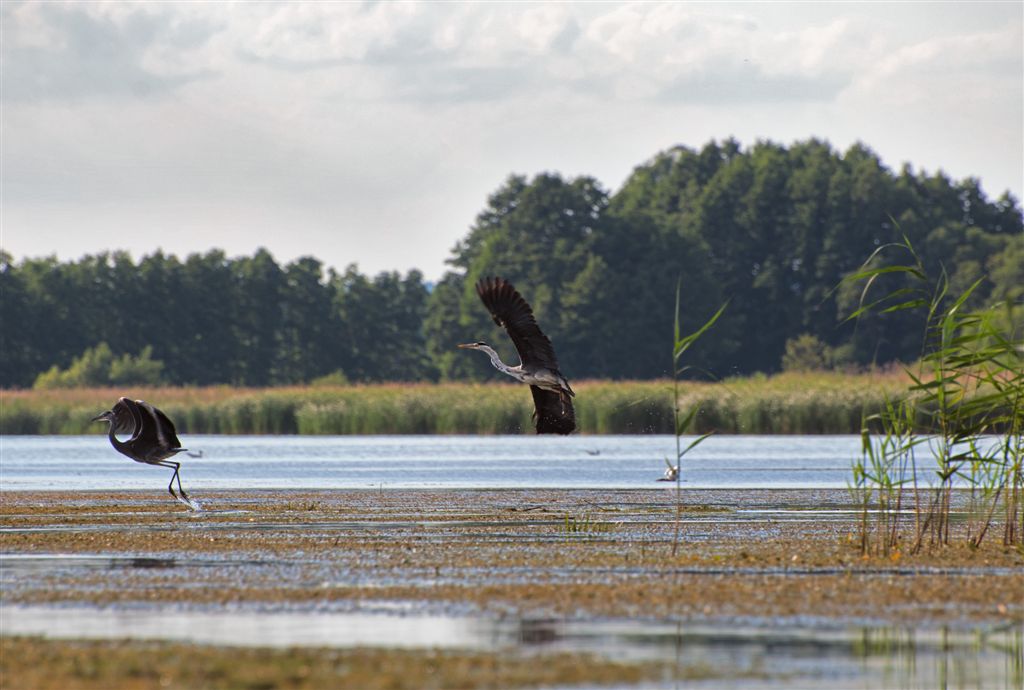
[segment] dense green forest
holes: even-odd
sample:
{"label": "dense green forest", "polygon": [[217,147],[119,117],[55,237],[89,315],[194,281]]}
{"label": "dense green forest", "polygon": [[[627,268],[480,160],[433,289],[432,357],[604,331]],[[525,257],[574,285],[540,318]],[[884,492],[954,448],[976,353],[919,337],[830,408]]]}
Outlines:
{"label": "dense green forest", "polygon": [[353,265],[339,273],[308,256],[282,266],[264,249],[249,257],[228,257],[219,249],[180,258],[158,252],[134,261],[125,252],[102,253],[71,262],[0,255],[0,384],[5,386],[143,383],[268,385],[305,383],[325,376],[334,381],[474,380],[496,376],[484,357],[455,349],[455,343],[483,339],[496,344],[505,359],[516,360],[510,345],[489,319],[471,287],[480,276],[500,274],[517,284],[557,348],[563,371],[571,378],[647,379],[668,375],[676,285],[681,283],[684,327],[701,323],[728,299],[726,314],[692,351],[691,364],[720,376],[778,369],[810,360],[821,366],[853,367],[918,357],[924,324],[914,312],[874,313],[856,322],[843,322],[860,298],[859,287],[839,284],[879,246],[907,237],[934,275],[947,272],[952,294],[983,278],[972,298],[978,305],[1005,298],[1020,305],[1024,291],[1024,236],[1020,203],[1008,194],[990,201],[976,179],[954,180],[905,167],[895,174],[862,144],[841,153],[819,139],[784,146],[764,141],[746,150],[729,139],[698,150],[676,147],[639,166],[614,195],[590,177],[511,176],[494,192],[448,260],[452,268],[434,285],[426,284],[421,273],[364,275]]}

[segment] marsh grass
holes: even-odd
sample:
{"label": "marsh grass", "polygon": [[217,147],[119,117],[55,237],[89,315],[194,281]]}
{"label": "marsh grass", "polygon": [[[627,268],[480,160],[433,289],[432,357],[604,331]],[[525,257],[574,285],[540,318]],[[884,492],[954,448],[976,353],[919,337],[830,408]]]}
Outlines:
{"label": "marsh grass", "polygon": [[887,556],[898,549],[906,499],[912,496],[914,503],[915,533],[920,534],[920,505],[916,479],[917,475],[916,447],[925,440],[914,435],[914,408],[905,400],[895,401],[887,400],[883,411],[871,417],[887,432],[882,435],[873,435],[866,424],[861,432],[862,456],[853,462],[852,471],[851,494],[860,509],[860,545],[863,553],[869,553],[873,542],[876,550]]}
{"label": "marsh grass", "polygon": [[[850,280],[865,281],[860,306],[851,319],[870,311],[889,312],[916,308],[926,313],[923,355],[917,367],[906,369],[911,384],[897,402],[888,402],[881,412],[865,416],[861,459],[854,461],[851,491],[862,507],[860,544],[862,552],[890,553],[904,540],[900,518],[906,484],[913,482],[914,527],[908,543],[913,553],[925,545],[949,545],[954,489],[964,485],[969,493],[966,541],[978,547],[1002,509],[1005,545],[1021,544],[1021,503],[1024,492],[1022,453],[1024,429],[1024,341],[1014,317],[1014,305],[1008,302],[973,311],[965,307],[980,280],[955,297],[949,296],[949,282],[944,272],[932,283],[911,243],[905,237],[903,242],[879,248]],[[910,286],[899,288],[866,305],[869,290],[878,278],[886,274],[903,276]],[[916,485],[917,448],[928,450],[935,480],[924,492]],[[871,264],[885,249],[903,251],[912,259],[909,264],[881,266]],[[875,506],[875,524],[869,520],[869,506]]]}
{"label": "marsh grass", "polygon": [[[146,400],[160,407],[173,419],[180,433],[201,434],[505,434],[532,433],[532,400],[518,385],[495,382],[483,384],[472,383],[351,385],[255,389],[226,387],[100,388],[53,391],[0,391],[0,434],[87,434],[99,431],[89,420],[123,395]],[[578,427],[583,434],[673,434],[673,401],[677,399],[681,409],[700,409],[691,421],[691,433],[800,434],[858,434],[866,409],[870,415],[883,409],[887,398],[897,397],[911,382],[903,372],[883,371],[855,375],[826,372],[733,378],[714,383],[685,380],[575,382]]]}
{"label": "marsh grass", "polygon": [[568,535],[581,535],[604,534],[613,532],[616,528],[616,524],[612,522],[596,520],[587,512],[578,517],[567,513],[564,517],[564,532]]}

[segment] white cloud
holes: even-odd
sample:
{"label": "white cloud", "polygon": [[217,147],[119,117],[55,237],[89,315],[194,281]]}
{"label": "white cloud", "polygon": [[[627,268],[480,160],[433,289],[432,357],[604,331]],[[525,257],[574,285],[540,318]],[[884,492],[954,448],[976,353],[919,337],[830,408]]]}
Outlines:
{"label": "white cloud", "polygon": [[542,4],[530,5],[387,3],[301,3],[233,5],[210,3],[106,3],[18,5],[7,14],[5,52],[12,67],[6,78],[9,99],[78,99],[97,95],[163,93],[215,75],[232,82],[249,79],[256,63],[290,73],[328,69],[339,89],[358,98],[436,103],[446,99],[492,101],[566,90],[628,100],[677,100],[717,102],[830,99],[847,84],[853,71],[862,65],[854,48],[863,46],[863,35],[841,19],[788,32],[772,32],[744,14],[698,11],[681,2],[609,5]]}
{"label": "white cloud", "polygon": [[957,89],[948,89],[951,82],[975,92],[989,92],[992,88],[1019,92],[1021,87],[1024,39],[1021,24],[1007,26],[999,31],[940,37],[898,47],[881,56],[878,61],[868,65],[854,85],[858,93],[873,94],[888,100],[895,98],[904,101],[931,97],[952,98],[962,102],[969,94]]}
{"label": "white cloud", "polygon": [[545,4],[539,6],[527,7],[515,25],[518,37],[524,45],[529,46],[531,53],[540,55],[568,47],[567,43],[573,40],[578,32],[578,26],[565,5]]}
{"label": "white cloud", "polygon": [[427,10],[422,4],[407,2],[389,2],[362,4],[342,2],[338,3],[287,3],[256,8],[258,20],[254,22],[249,6],[236,6],[231,17],[240,26],[254,24],[247,32],[232,31],[237,48],[260,58],[302,64],[314,64],[333,61],[364,61],[387,55],[402,48],[414,49],[425,41],[420,33],[429,27],[422,21]]}
{"label": "white cloud", "polygon": [[192,81],[210,77],[211,71],[204,63],[197,64],[188,58],[216,32],[216,26],[179,15],[170,7],[155,3],[128,6],[103,3],[6,3],[3,8],[3,96],[5,101],[70,101],[95,98],[148,98],[164,94]]}
{"label": "white cloud", "polygon": [[282,258],[311,253],[338,267],[357,259],[368,269],[420,266],[435,278],[448,251],[507,173],[546,170],[593,175],[613,186],[659,149],[734,135],[748,143],[767,136],[784,142],[818,135],[842,147],[860,138],[895,168],[905,159],[932,170],[942,164],[955,176],[980,175],[989,189],[1021,191],[1022,5],[684,3],[425,3],[3,2],[3,71],[4,247],[17,253],[79,253],[123,246],[146,252],[173,236],[173,250],[223,245],[238,253],[266,243]]}
{"label": "white cloud", "polygon": [[840,45],[852,43],[850,24],[841,20],[780,34],[767,29],[752,17],[732,13],[716,14],[696,10],[685,4],[629,4],[592,19],[585,32],[589,41],[612,59],[603,67],[601,76],[615,84],[615,93],[622,98],[663,100],[696,103],[717,102],[726,103],[788,100],[831,100],[850,79],[851,66],[831,57]]}

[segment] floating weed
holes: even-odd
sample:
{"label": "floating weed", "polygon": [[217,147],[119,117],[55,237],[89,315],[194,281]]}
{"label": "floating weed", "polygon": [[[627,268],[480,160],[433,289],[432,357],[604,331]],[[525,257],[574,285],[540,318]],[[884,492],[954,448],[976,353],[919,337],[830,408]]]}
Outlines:
{"label": "floating weed", "polygon": [[564,532],[569,535],[584,535],[601,534],[613,532],[617,528],[617,524],[612,522],[596,520],[588,513],[585,513],[579,517],[567,514],[564,517]]}

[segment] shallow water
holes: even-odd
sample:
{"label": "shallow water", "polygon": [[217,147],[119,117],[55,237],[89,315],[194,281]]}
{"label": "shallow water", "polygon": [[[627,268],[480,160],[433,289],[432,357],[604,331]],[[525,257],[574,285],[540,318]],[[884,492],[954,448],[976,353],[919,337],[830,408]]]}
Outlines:
{"label": "shallow water", "polygon": [[628,619],[583,620],[534,618],[526,619],[424,613],[402,602],[367,602],[354,610],[216,611],[162,607],[118,608],[26,606],[0,606],[0,635],[39,635],[55,639],[112,639],[157,640],[233,646],[350,648],[369,647],[478,651],[587,654],[630,663],[671,663],[681,669],[698,667],[714,687],[741,678],[744,687],[917,688],[1010,688],[1024,681],[1024,632],[1018,627],[971,631],[885,627],[828,627],[796,624],[776,625],[761,624],[715,625]]}
{"label": "shallow water", "polygon": [[[189,436],[182,440],[203,457],[181,457],[183,483],[204,505],[203,511],[187,512],[165,495],[166,513],[131,509],[157,500],[142,493],[112,501],[102,493],[78,494],[80,490],[164,489],[170,472],[134,463],[114,452],[103,435],[75,437],[0,437],[0,491],[62,491],[78,513],[33,519],[33,504],[7,514],[0,535],[57,532],[92,537],[202,532],[237,544],[229,550],[194,553],[153,546],[124,553],[0,553],[0,635],[181,641],[225,646],[439,648],[521,654],[568,653],[705,670],[704,681],[628,687],[893,688],[1002,688],[1024,685],[1024,632],[1018,624],[1003,628],[880,627],[875,618],[803,616],[783,618],[688,618],[683,622],[637,618],[536,618],[537,609],[503,617],[465,602],[326,600],[314,604],[284,601],[216,606],[188,602],[191,589],[307,582],[325,588],[501,584],[539,581],[572,584],[641,577],[642,566],[556,568],[544,561],[439,569],[390,562],[370,547],[358,551],[286,552],[283,557],[259,550],[259,535],[304,534],[331,544],[339,537],[394,542],[410,539],[410,551],[466,542],[504,554],[584,538],[653,544],[672,538],[662,501],[671,502],[673,493],[632,491],[673,487],[656,481],[676,443],[672,436],[584,437],[289,437]],[[850,522],[853,509],[842,500],[861,439],[853,436],[752,437],[721,436],[699,447],[683,467],[686,488],[727,489],[698,499],[715,509],[684,515],[688,540],[772,538],[787,524],[829,530]],[[818,576],[829,571],[787,563],[782,566],[716,568],[714,564],[676,569],[681,573],[727,577],[746,574],[788,577]],[[859,570],[858,577],[908,578],[929,572],[997,579],[1016,572],[999,567],[888,568]],[[21,594],[60,589],[85,604],[13,605]],[[586,519],[591,511],[610,532],[569,534],[568,516]],[[142,604],[145,594],[160,589],[183,590],[182,604]],[[355,489],[342,499],[331,492],[314,492],[302,500],[265,489]],[[139,596],[105,606],[95,605],[108,590],[129,591]],[[749,491],[743,489],[819,488],[798,501],[788,492]],[[426,513],[415,492],[386,489],[423,489],[438,504]],[[598,489],[570,492],[488,491],[492,489]],[[287,504],[275,512],[256,510],[269,502]],[[501,521],[481,521],[480,514],[501,514]],[[231,497],[221,489],[253,492]],[[7,496],[31,502],[28,493]]]}
{"label": "shallow water", "polygon": [[[671,436],[574,436],[563,438],[528,436],[183,436],[183,444],[204,454],[198,458],[179,455],[185,489],[485,488],[646,488],[672,485],[655,483],[665,470],[665,458],[675,454],[675,439]],[[683,482],[691,488],[846,488],[852,460],[860,454],[859,436],[716,436],[695,449],[684,461]],[[103,434],[88,436],[7,436],[0,438],[0,490],[159,489],[170,472],[135,463],[115,452]],[[926,466],[919,471],[924,484],[935,474]]]}

